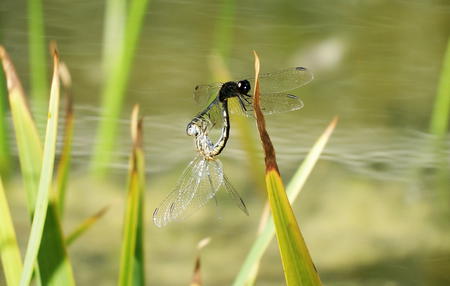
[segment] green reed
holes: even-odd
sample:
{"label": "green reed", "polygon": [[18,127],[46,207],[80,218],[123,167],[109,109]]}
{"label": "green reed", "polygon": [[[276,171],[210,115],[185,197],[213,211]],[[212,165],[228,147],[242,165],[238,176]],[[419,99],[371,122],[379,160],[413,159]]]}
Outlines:
{"label": "green reed", "polygon": [[127,15],[126,23],[122,42],[116,44],[121,47],[118,51],[117,60],[113,63],[103,88],[101,108],[101,119],[98,127],[96,144],[91,164],[92,170],[98,175],[103,175],[112,159],[117,135],[117,122],[121,113],[126,89],[140,33],[144,21],[144,17],[147,10],[148,0],[132,0]]}
{"label": "green reed", "polygon": [[[0,100],[8,96],[17,143],[19,159],[28,202],[29,214],[33,219],[23,268],[17,241],[7,201],[0,181],[0,254],[8,286],[22,285],[29,285],[34,278],[39,285],[76,285],[68,249],[74,242],[99,220],[105,212],[105,208],[83,221],[68,234],[63,231],[64,204],[70,173],[71,144],[74,137],[73,130],[74,115],[70,108],[66,113],[62,152],[58,166],[55,161],[55,144],[58,133],[59,85],[58,61],[56,57],[51,91],[46,137],[43,144],[40,138],[23,90],[13,69],[5,68],[10,77],[17,79],[14,85]],[[112,56],[105,56],[105,61],[110,61],[110,71],[107,75],[102,97],[102,114],[98,134],[98,143],[93,154],[92,168],[100,174],[104,173],[110,162],[117,131],[116,121],[119,117],[135,52],[147,5],[149,0],[132,0],[127,15],[123,40],[116,52],[111,52]],[[144,226],[145,205],[144,198],[145,182],[144,175],[145,168],[142,144],[142,121],[137,120],[136,110],[132,122],[133,146],[130,164],[127,195],[123,226],[123,234],[120,258],[120,267],[118,281],[118,285],[145,285]],[[29,0],[31,85],[34,103],[39,110],[46,110],[44,103],[48,98],[42,13],[42,2]],[[224,0],[220,17],[216,26],[217,36],[213,50],[217,61],[211,63],[215,78],[222,80],[230,79],[226,63],[232,47],[232,24],[234,20],[235,0]],[[258,273],[257,266],[274,233],[274,224],[270,221],[261,235],[257,239],[235,282],[238,286],[241,281],[255,281]],[[253,171],[255,189],[263,189],[263,167],[257,155],[256,139],[250,136],[251,122],[241,117],[233,119],[239,133]],[[313,147],[310,154],[292,181],[293,187],[288,187],[289,199],[292,200],[292,191],[298,193],[323,149],[328,138],[322,137]],[[8,139],[5,122],[5,106],[0,105],[0,155],[8,153],[7,145],[1,145]],[[4,176],[1,167],[11,169],[11,163],[5,155],[0,157],[0,179]],[[288,263],[295,267],[302,264],[302,260],[298,257]],[[272,182],[281,182],[278,175],[271,174]],[[283,217],[288,217],[283,208],[279,207],[279,213]],[[275,188],[279,194],[283,194],[283,188]],[[4,68],[6,57],[2,56],[2,61]],[[287,201],[279,206],[287,206]],[[301,281],[296,276],[293,281]],[[307,266],[299,272],[308,270]],[[112,17],[121,17],[119,13]],[[332,128],[327,130],[329,136]],[[53,168],[57,172],[53,176]],[[118,1],[112,0],[117,6]],[[283,264],[286,258],[282,256]]]}
{"label": "green reed", "polygon": [[446,135],[448,131],[448,125],[450,113],[450,39],[449,37],[446,50],[443,58],[442,69],[439,83],[438,87],[434,106],[430,123],[430,132],[435,135],[441,137]]}
{"label": "green reed", "polygon": [[[0,57],[3,69],[10,83],[8,94],[22,173],[32,224],[23,266],[8,204],[0,178],[0,255],[7,286],[30,285],[34,276],[39,285],[76,285],[67,248],[99,219],[106,212],[105,208],[84,221],[68,235],[64,235],[62,225],[63,206],[68,180],[73,124],[73,115],[69,103],[66,115],[66,120],[62,152],[55,179],[53,175],[55,164],[56,139],[58,135],[59,101],[60,94],[59,61],[55,51],[54,56],[54,68],[48,114],[45,143],[42,145],[23,90],[13,65],[5,50],[0,45]],[[145,285],[143,235],[144,229],[143,220],[144,206],[143,201],[144,179],[144,167],[142,147],[142,122],[139,120],[137,131],[133,128],[134,142],[129,189],[133,203],[127,208],[127,216],[134,219],[126,219],[124,225],[124,246],[122,253],[122,261],[123,273],[133,275],[127,276],[121,274],[121,277],[131,277],[131,280],[121,279],[120,285]]]}
{"label": "green reed", "polygon": [[11,168],[11,156],[9,142],[9,137],[8,135],[9,131],[7,117],[7,92],[5,79],[3,69],[0,68],[0,174],[3,178],[7,178],[10,172]]}
{"label": "green reed", "polygon": [[1,261],[3,266],[3,270],[6,281],[8,285],[18,285],[23,266],[17,240],[15,231],[10,212],[10,209],[6,197],[1,178],[0,175],[0,255]]}
{"label": "green reed", "polygon": [[38,112],[45,112],[48,100],[48,87],[47,64],[47,50],[45,38],[44,18],[43,11],[43,0],[28,0],[27,2],[28,32],[30,67],[30,83],[31,89],[30,93],[34,106]]}
{"label": "green reed", "polygon": [[50,99],[46,132],[44,146],[42,156],[42,165],[38,182],[37,183],[38,187],[35,199],[35,206],[32,218],[33,218],[24,261],[24,267],[19,285],[26,286],[30,284],[37,260],[39,263],[39,278],[43,285],[75,285],[71,266],[67,257],[67,253],[58,214],[58,210],[54,205],[49,203],[56,149],[57,128],[58,126],[60,89],[58,59],[56,52],[54,53],[54,68],[52,84],[50,94]]}
{"label": "green reed", "polygon": [[131,132],[133,143],[133,147],[130,162],[130,167],[128,179],[128,190],[126,206],[124,217],[123,230],[123,234],[118,285],[122,286],[133,285],[145,285],[144,237],[145,224],[144,223],[144,204],[145,182],[145,165],[143,147],[143,128],[142,130],[143,120],[138,118],[138,108],[136,105],[132,113],[131,128]]}

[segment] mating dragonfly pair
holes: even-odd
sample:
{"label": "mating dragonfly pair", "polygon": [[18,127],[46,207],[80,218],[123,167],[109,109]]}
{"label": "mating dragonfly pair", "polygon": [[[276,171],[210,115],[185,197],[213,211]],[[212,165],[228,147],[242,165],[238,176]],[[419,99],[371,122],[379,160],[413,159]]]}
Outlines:
{"label": "mating dragonfly pair", "polygon": [[[252,96],[250,92],[254,84],[254,79],[243,79],[243,80],[197,86],[194,90],[194,98],[197,103],[208,106],[195,116],[187,126],[186,133],[193,137],[198,156],[192,160],[183,172],[175,188],[163,201],[153,214],[153,221],[158,227],[162,227],[172,221],[184,219],[215,197],[219,189],[225,189],[243,212],[248,213],[245,203],[224,174],[222,164],[216,156],[220,154],[225,147],[230,134],[229,105],[229,100],[233,98],[237,99],[239,106],[238,111],[248,116],[253,116]],[[313,80],[313,74],[305,68],[301,67],[287,69],[272,73],[262,74],[258,78],[261,92],[260,103],[262,111],[265,115],[296,110],[303,107],[302,101],[296,96],[285,92],[301,87]],[[209,135],[210,131],[221,126],[219,139],[213,141]]]}

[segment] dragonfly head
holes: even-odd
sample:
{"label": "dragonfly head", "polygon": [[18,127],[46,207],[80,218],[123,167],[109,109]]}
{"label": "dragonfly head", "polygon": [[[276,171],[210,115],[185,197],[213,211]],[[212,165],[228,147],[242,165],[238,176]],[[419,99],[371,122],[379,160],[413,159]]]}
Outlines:
{"label": "dragonfly head", "polygon": [[242,80],[237,83],[238,89],[241,94],[247,95],[251,88],[250,82],[247,80]]}

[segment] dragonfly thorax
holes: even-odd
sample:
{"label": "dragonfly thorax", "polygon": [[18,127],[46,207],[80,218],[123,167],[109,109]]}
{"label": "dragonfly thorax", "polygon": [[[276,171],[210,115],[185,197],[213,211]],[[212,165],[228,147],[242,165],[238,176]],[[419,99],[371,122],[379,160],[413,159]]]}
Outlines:
{"label": "dragonfly thorax", "polygon": [[239,91],[237,83],[235,82],[230,81],[223,84],[219,92],[219,101],[222,102],[223,102],[229,98],[238,96],[239,95]]}
{"label": "dragonfly thorax", "polygon": [[223,84],[219,92],[219,102],[223,102],[227,99],[232,97],[236,97],[240,95],[246,95],[250,89],[250,85],[249,81],[245,80],[241,80],[243,81],[235,82],[231,81]]}

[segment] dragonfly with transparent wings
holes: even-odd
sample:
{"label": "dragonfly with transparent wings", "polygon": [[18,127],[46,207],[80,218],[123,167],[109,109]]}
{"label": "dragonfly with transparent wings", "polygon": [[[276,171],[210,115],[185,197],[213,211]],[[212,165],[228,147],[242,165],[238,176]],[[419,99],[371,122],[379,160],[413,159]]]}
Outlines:
{"label": "dragonfly with transparent wings", "polygon": [[193,120],[188,124],[187,133],[195,138],[195,145],[199,155],[190,162],[184,171],[175,188],[163,201],[153,214],[153,221],[158,227],[162,227],[172,221],[184,219],[203,206],[211,199],[216,199],[216,193],[222,189],[227,192],[241,210],[248,215],[247,209],[243,200],[231,184],[223,171],[222,163],[216,157],[225,144],[226,138],[226,126],[222,131],[221,137],[213,144],[207,133],[208,123],[202,120]]}
{"label": "dragonfly with transparent wings", "polygon": [[[287,112],[297,110],[303,108],[303,103],[299,97],[287,92],[301,87],[312,81],[314,77],[311,71],[304,67],[294,67],[270,73],[260,74],[259,78],[260,92],[260,103],[262,111],[265,115]],[[205,110],[209,113],[211,122],[214,125],[222,120],[222,114],[219,107],[223,102],[221,99],[226,98],[230,98],[234,97],[238,99],[240,108],[229,111],[243,114],[250,117],[253,117],[253,110],[252,89],[254,86],[254,78],[249,77],[240,80],[223,83],[216,83],[201,85],[197,85],[194,89],[194,99],[200,106],[206,106]],[[239,86],[237,92],[223,89],[232,82]],[[229,93],[228,95],[220,98],[223,92]]]}
{"label": "dragonfly with transparent wings", "polygon": [[[248,116],[253,116],[251,89],[254,85],[254,80],[250,78],[237,81],[196,86],[194,90],[194,99],[200,104],[206,105],[205,109],[194,117],[187,126],[186,130],[187,134],[194,137],[195,146],[199,155],[190,162],[178,182],[176,187],[153,213],[153,221],[157,226],[162,227],[172,221],[185,218],[206,204],[210,199],[214,198],[220,189],[225,189],[241,210],[248,214],[247,209],[242,199],[233,187],[223,172],[222,163],[215,157],[223,151],[229,137],[230,128],[228,99],[235,98],[239,101],[240,111]],[[272,73],[261,74],[259,78],[261,94],[261,108],[264,114],[268,114],[292,111],[303,107],[302,101],[296,96],[285,92],[301,87],[313,79],[313,74],[304,67],[295,67]],[[214,144],[209,136],[209,131],[217,126],[222,126],[220,137]]]}

